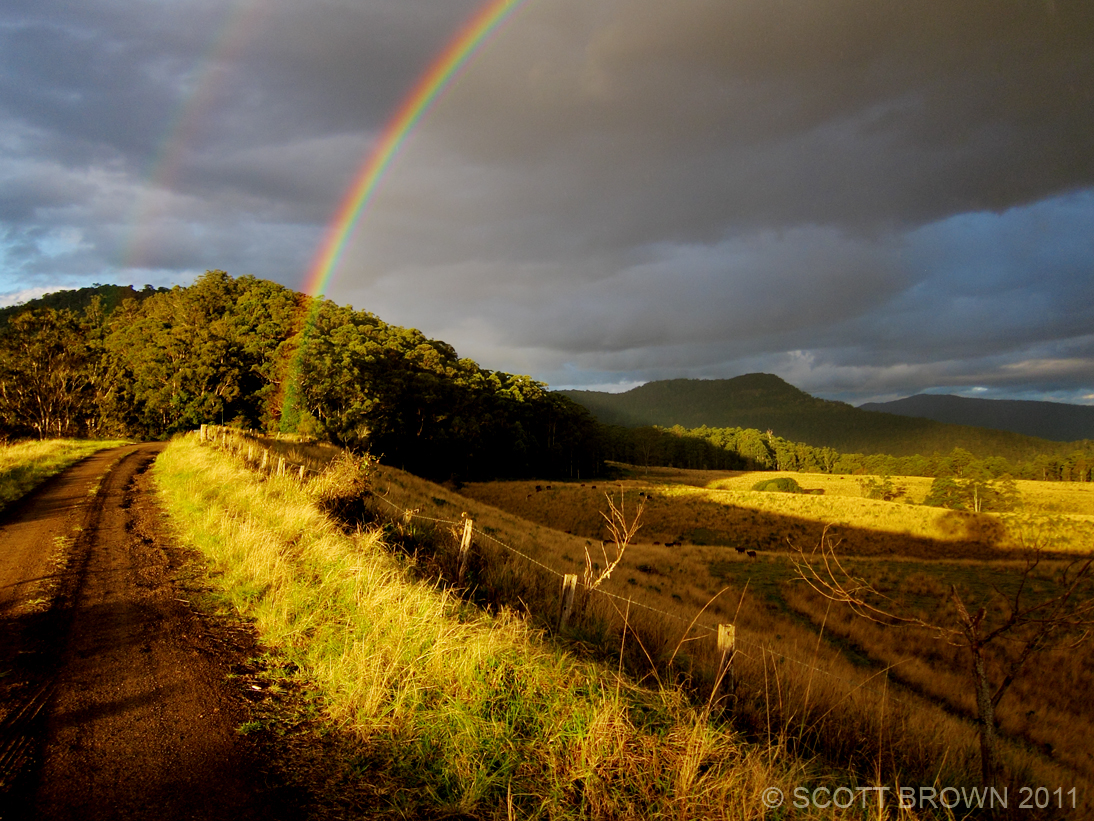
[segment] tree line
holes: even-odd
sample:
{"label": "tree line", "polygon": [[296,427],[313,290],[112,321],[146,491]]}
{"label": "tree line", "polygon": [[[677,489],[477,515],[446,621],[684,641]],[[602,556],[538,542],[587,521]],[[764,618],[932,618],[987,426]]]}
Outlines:
{"label": "tree line", "polygon": [[0,432],[10,436],[127,436],[158,438],[213,422],[266,431],[309,435],[357,450],[369,450],[392,464],[435,479],[505,476],[591,476],[603,468],[598,426],[584,409],[528,377],[487,370],[419,331],[388,324],[369,313],[308,296],[268,281],[210,270],[189,287],[139,292],[111,308],[98,293],[82,307],[44,307],[10,313],[0,333]]}
{"label": "tree line", "polygon": [[680,425],[668,428],[654,426],[635,428],[611,427],[606,429],[604,451],[607,459],[643,466],[664,466],[692,469],[751,470],[772,470],[850,475],[909,476],[996,481],[1006,478],[1058,481],[1094,482],[1094,443],[1088,440],[1064,445],[1026,460],[1008,459],[996,456],[981,458],[962,448],[928,455],[894,456],[879,454],[842,453],[830,447],[819,447],[782,438],[769,431],[746,428],[685,428]]}
{"label": "tree line", "polygon": [[839,474],[912,475],[961,480],[939,488],[939,497],[953,500],[954,488],[972,486],[977,506],[983,501],[975,484],[1013,478],[1077,481],[1094,480],[1094,442],[1071,443],[1028,459],[978,458],[960,447],[944,454],[896,456],[849,453],[797,442],[754,428],[602,426],[582,406],[529,377],[484,369],[415,329],[390,325],[372,314],[302,294],[269,281],[210,270],[189,287],[163,289],[104,286],[47,296],[35,307],[0,311],[0,434],[10,436],[125,436],[160,438],[207,423],[310,436],[377,455],[389,463],[437,480],[529,476],[587,478],[603,473],[606,459],[635,465],[730,470],[774,470]]}

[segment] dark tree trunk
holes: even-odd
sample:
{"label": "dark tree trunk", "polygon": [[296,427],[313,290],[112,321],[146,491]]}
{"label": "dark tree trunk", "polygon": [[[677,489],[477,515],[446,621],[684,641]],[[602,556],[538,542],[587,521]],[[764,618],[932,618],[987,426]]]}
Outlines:
{"label": "dark tree trunk", "polygon": [[994,710],[981,647],[974,645],[971,649],[973,656],[973,671],[975,683],[981,752],[982,783],[985,788],[995,786],[997,768],[996,759],[996,739],[994,723]]}

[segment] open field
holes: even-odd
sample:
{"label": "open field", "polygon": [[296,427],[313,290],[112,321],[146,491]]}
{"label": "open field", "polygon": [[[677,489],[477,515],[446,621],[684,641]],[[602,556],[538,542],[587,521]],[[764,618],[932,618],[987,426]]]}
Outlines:
{"label": "open field", "polygon": [[51,440],[33,440],[0,445],[0,509],[22,496],[43,481],[78,461],[100,450],[126,444],[120,440],[91,440],[55,439]]}
{"label": "open field", "polygon": [[[753,743],[688,700],[680,689],[640,687],[613,665],[584,660],[549,640],[530,618],[503,606],[487,613],[432,582],[415,579],[417,565],[384,541],[389,528],[347,531],[317,509],[342,492],[358,493],[356,469],[344,462],[303,483],[294,474],[270,475],[248,468],[241,457],[198,445],[193,437],[174,442],[157,462],[155,474],[180,535],[205,554],[214,580],[231,603],[254,623],[264,644],[310,689],[327,720],[358,740],[351,760],[326,764],[339,770],[339,776],[373,784],[373,809],[398,817],[553,818],[765,818],[761,792],[769,787],[836,785],[835,777],[790,755],[783,744]],[[392,499],[398,491],[427,492],[433,509],[450,510],[460,502],[456,495],[393,470],[375,478]],[[811,810],[800,818],[862,818],[860,809]]]}
{"label": "open field", "polygon": [[[561,531],[542,555],[561,562],[580,554],[582,542],[602,539],[604,493],[624,487],[629,505],[644,503],[643,527],[618,572],[638,602],[660,609],[688,612],[725,587],[728,591],[703,614],[713,622],[732,619],[741,593],[745,601],[736,619],[738,634],[755,655],[781,654],[787,695],[809,668],[823,670],[810,682],[811,693],[794,706],[798,731],[809,727],[807,702],[826,703],[839,720],[814,732],[830,741],[845,721],[864,731],[863,715],[879,711],[879,699],[847,711],[848,694],[885,691],[903,706],[901,737],[889,750],[932,749],[957,769],[976,770],[971,720],[976,714],[966,656],[930,632],[870,624],[819,598],[796,579],[794,546],[810,552],[828,523],[836,521],[841,555],[853,555],[852,569],[925,617],[944,621],[951,583],[970,599],[992,606],[993,588],[1011,592],[1024,567],[1017,549],[1021,539],[1077,553],[1089,551],[1093,541],[1080,542],[1090,521],[1091,488],[1039,482],[1019,482],[1026,510],[1012,517],[958,516],[956,529],[943,510],[865,499],[855,478],[795,474],[803,488],[825,488],[825,495],[809,496],[750,491],[759,475],[652,469],[606,484],[505,482],[470,485],[462,489],[469,497]],[[1035,656],[998,708],[997,720],[1010,745],[1008,767],[1026,779],[1088,784],[1094,781],[1094,762],[1087,741],[1094,732],[1094,711],[1085,695],[1094,689],[1094,653],[1085,645],[1073,651],[1056,650]],[[1047,562],[1030,578],[1035,589],[1059,563]],[[733,548],[757,550],[755,559]]]}
{"label": "open field", "polygon": [[[858,555],[912,556],[926,558],[993,558],[1001,551],[1018,548],[1035,538],[1049,541],[1050,549],[1083,553],[1094,549],[1094,484],[1017,482],[1023,506],[1012,514],[974,514],[918,505],[929,489],[932,480],[920,477],[894,477],[895,484],[907,489],[907,496],[892,503],[864,497],[860,477],[768,472],[687,471],[653,467],[649,471],[629,470],[621,482],[599,483],[490,482],[469,484],[463,492],[468,496],[516,514],[531,521],[592,539],[605,538],[601,515],[604,491],[622,487],[637,501],[646,502],[640,539],[653,543],[675,542],[781,552],[816,545],[825,527],[833,528],[843,541],[842,551]],[[823,490],[823,495],[752,491],[755,482],[781,476],[795,478],[805,490]]]}
{"label": "open field", "polygon": [[[586,656],[625,666],[654,692],[676,680],[702,701],[715,653],[713,627],[730,621],[737,626],[736,698],[728,702],[736,730],[788,766],[815,759],[809,780],[833,766],[860,783],[970,785],[978,783],[978,743],[969,688],[961,672],[968,666],[953,649],[929,636],[861,624],[811,595],[795,577],[792,551],[760,552],[755,559],[719,544],[667,545],[643,529],[616,571],[591,598],[585,617],[563,635]],[[259,620],[275,619],[265,635],[300,668],[335,675],[320,688],[337,700],[348,694],[350,707],[327,707],[385,757],[420,732],[419,718],[444,737],[450,720],[466,728],[471,719],[462,714],[440,716],[414,693],[450,684],[421,678],[412,660],[358,637],[325,650],[312,646],[314,636],[334,636],[277,591],[300,580],[340,579],[339,572],[313,564],[301,525],[261,524],[267,506],[279,507],[275,518],[290,515],[292,478],[273,477],[244,493],[246,471],[222,476],[205,451],[182,459],[204,473],[191,479],[202,501],[194,507],[219,566],[231,571],[237,606]],[[375,468],[369,527],[344,548],[364,557],[380,546],[396,565],[445,590],[453,583],[453,564],[443,545],[455,545],[464,514],[474,519],[473,561],[465,594],[502,619],[540,636],[554,624],[561,573],[582,573],[587,548],[595,565],[605,565],[599,539],[568,530],[588,511],[568,511],[557,499],[599,496],[604,511],[603,493],[616,487],[525,483],[512,497],[524,506],[539,499],[541,525],[470,497],[490,486],[468,486],[464,495],[389,467]],[[1092,764],[1086,751],[1092,710],[1082,699],[1092,686],[1089,653],[1044,654],[1000,705],[1001,756],[1012,793],[1023,784],[1076,787],[1080,813],[1090,813]],[[854,567],[886,590],[906,590],[908,602],[934,614],[951,582],[975,595],[1005,582],[1015,554],[953,538],[915,556],[863,554]],[[656,486],[633,477],[624,480],[627,507],[678,504],[685,512],[666,510],[662,518],[673,523],[687,516],[708,489],[662,478]],[[464,769],[459,776],[431,770],[430,798],[454,809],[496,793],[500,782]],[[406,654],[422,656],[417,639],[401,614],[400,594],[378,610],[365,603],[360,613],[386,636],[405,635]],[[373,673],[350,661],[315,663],[313,651],[351,660],[360,649],[380,659],[381,693],[372,688]],[[434,752],[483,743],[474,736],[430,742]],[[465,692],[459,654],[445,660],[464,700]],[[537,770],[551,753],[516,744],[537,762],[515,771]],[[479,798],[452,791],[453,782],[479,782]],[[342,631],[357,617],[331,610]],[[1075,817],[1072,812],[1045,812],[1013,817]],[[355,684],[339,683],[341,672],[352,667]],[[228,499],[222,487],[239,486],[239,499]],[[473,619],[453,598],[458,620]],[[274,582],[264,577],[271,562],[279,568]],[[533,677],[539,687],[571,686]],[[334,592],[316,591],[300,596],[337,597]],[[394,682],[411,679],[413,694]],[[251,531],[267,534],[250,546]],[[931,558],[944,547],[951,558]],[[559,808],[542,817],[566,817]],[[789,524],[767,513],[779,528]],[[465,756],[452,766],[469,767]],[[516,665],[523,651],[511,651]]]}

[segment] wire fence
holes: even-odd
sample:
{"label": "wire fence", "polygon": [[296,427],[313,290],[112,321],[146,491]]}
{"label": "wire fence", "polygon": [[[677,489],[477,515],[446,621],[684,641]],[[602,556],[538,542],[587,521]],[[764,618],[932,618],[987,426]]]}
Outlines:
{"label": "wire fence", "polygon": [[[292,461],[279,453],[276,468],[270,456],[272,452],[253,435],[236,429],[204,424],[199,432],[200,442],[219,446],[258,468],[285,475],[291,472],[303,480],[307,474],[320,475],[327,468]],[[808,661],[773,650],[768,644],[761,644],[735,637],[734,653],[753,661],[758,659],[744,650],[751,649],[759,654],[761,662],[769,656],[825,676],[857,690],[869,692],[895,703],[909,705],[907,701],[894,696],[886,689],[882,690],[869,686],[865,681],[855,681],[833,673]],[[719,627],[701,622],[696,618],[690,620],[679,615],[604,589],[586,585],[585,590],[625,604],[628,608],[636,607],[663,618],[686,624],[685,636],[694,629],[716,637],[719,632]],[[568,575],[472,524],[473,535],[490,542],[562,581]],[[465,520],[453,520],[424,515],[418,510],[396,504],[381,494],[372,494],[374,498],[391,507],[396,514],[405,521],[413,519],[457,527],[462,526]],[[891,665],[873,673],[866,682],[886,675],[897,665]],[[254,447],[266,453],[262,460],[254,455]],[[250,454],[243,453],[244,442],[251,450]]]}
{"label": "wire fence", "polygon": [[[758,652],[761,657],[768,656],[782,660],[823,675],[856,689],[870,692],[896,703],[909,704],[905,700],[895,697],[887,690],[880,690],[860,681],[854,681],[838,675],[807,661],[773,650],[770,646],[736,638],[734,651],[747,659],[758,660],[741,649],[749,648]],[[625,604],[629,607],[637,607],[664,618],[687,624],[689,630],[699,630],[716,637],[719,631],[718,627],[680,616],[633,599],[600,588],[586,587],[588,593],[601,595]],[[474,535],[491,542],[561,580],[567,575],[519,549],[472,525]],[[412,518],[457,527],[463,525],[463,520],[451,520],[428,516],[396,504],[378,493],[374,497],[389,506],[405,519]],[[888,674],[894,665],[890,665],[870,676],[868,681]]]}
{"label": "wire fence", "polygon": [[198,432],[199,442],[222,448],[236,456],[242,456],[249,466],[253,463],[260,468],[283,475],[291,471],[303,480],[307,474],[320,475],[326,470],[327,465],[318,466],[304,462],[296,462],[266,446],[257,435],[249,431],[217,425],[202,425]]}

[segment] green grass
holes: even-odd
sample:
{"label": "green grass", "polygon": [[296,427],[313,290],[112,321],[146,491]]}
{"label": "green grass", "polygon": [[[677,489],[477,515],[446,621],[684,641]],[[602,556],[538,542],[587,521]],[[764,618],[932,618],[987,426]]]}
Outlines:
{"label": "green grass", "polygon": [[126,444],[120,440],[85,440],[60,439],[28,441],[0,446],[0,510],[20,498],[45,480],[84,458],[100,450]]}
{"label": "green grass", "polygon": [[[384,811],[396,815],[463,813],[479,818],[764,818],[763,789],[822,783],[804,764],[788,757],[780,745],[751,745],[674,689],[641,689],[610,667],[575,658],[511,610],[489,615],[408,572],[408,559],[388,552],[378,532],[346,533],[318,511],[313,499],[321,495],[324,477],[304,485],[292,477],[262,476],[191,438],[174,441],[156,462],[155,477],[180,537],[204,554],[215,582],[240,613],[254,624],[264,645],[299,670],[327,722],[356,739],[357,753],[343,765],[365,778],[390,780]],[[834,816],[829,810],[797,817],[862,817],[854,809]]]}

